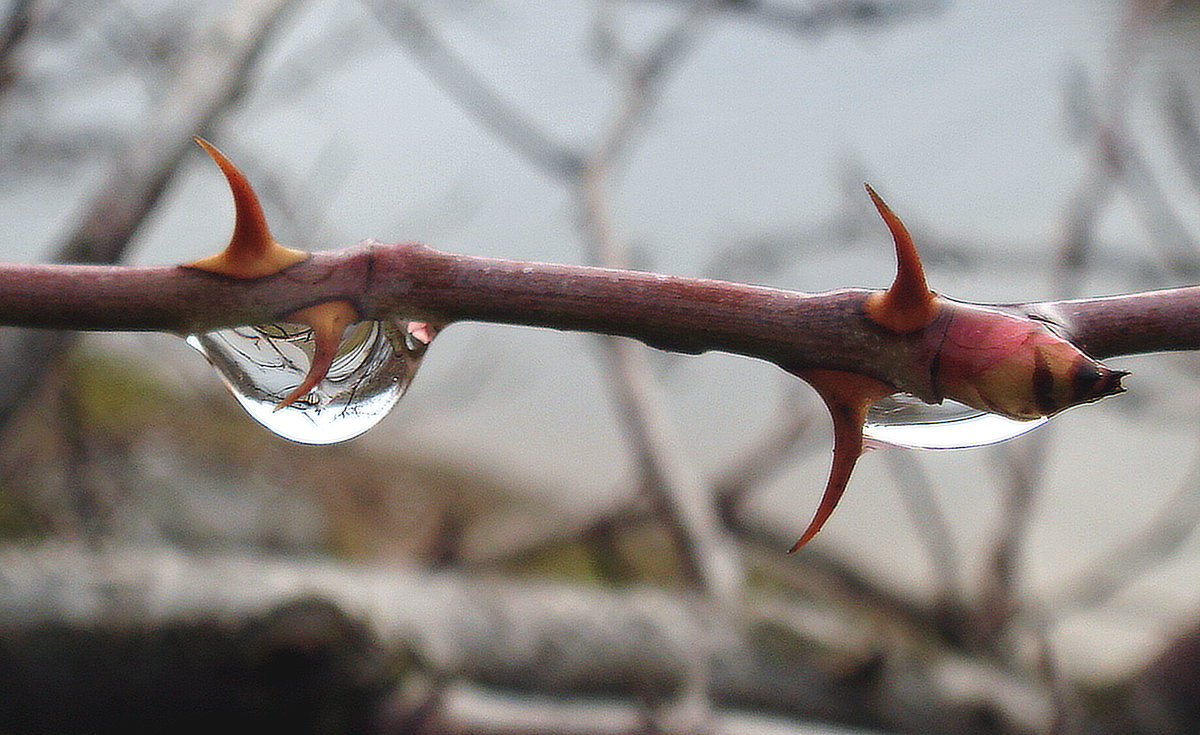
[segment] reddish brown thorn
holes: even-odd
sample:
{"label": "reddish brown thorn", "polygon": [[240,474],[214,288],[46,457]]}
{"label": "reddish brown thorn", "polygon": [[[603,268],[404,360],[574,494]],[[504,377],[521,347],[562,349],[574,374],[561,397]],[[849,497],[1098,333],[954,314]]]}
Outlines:
{"label": "reddish brown thorn", "polygon": [[897,261],[897,272],[891,287],[885,292],[873,294],[866,301],[867,316],[877,323],[893,331],[902,333],[914,331],[927,325],[936,315],[935,294],[928,288],[918,252],[906,227],[868,183],[865,188],[892,235],[895,246]]}
{"label": "reddish brown thorn", "polygon": [[260,257],[266,252],[273,240],[260,203],[252,187],[246,177],[225,154],[203,138],[195,137],[196,141],[219,166],[230,187],[235,207],[235,219],[234,230],[226,254],[230,259],[251,261]]}
{"label": "reddish brown thorn", "polygon": [[849,372],[821,369],[798,371],[799,376],[813,386],[826,404],[832,419],[834,435],[833,458],[829,477],[821,500],[813,519],[789,553],[796,552],[816,536],[835,509],[845,490],[858,458],[863,450],[863,425],[867,410],[873,402],[895,391],[892,387],[875,379]]}
{"label": "reddish brown thorn", "polygon": [[315,343],[313,358],[305,378],[297,387],[275,406],[274,410],[278,411],[292,404],[309,393],[326,377],[338,350],[345,327],[358,319],[357,310],[347,301],[331,301],[302,309],[288,316],[285,321],[307,324],[312,330]]}
{"label": "reddish brown thorn", "polygon": [[234,230],[228,245],[222,252],[193,262],[189,266],[240,278],[251,278],[270,275],[307,257],[306,253],[279,245],[271,235],[261,205],[249,181],[230,159],[208,141],[198,137],[196,141],[220,167],[231,189],[235,210]]}

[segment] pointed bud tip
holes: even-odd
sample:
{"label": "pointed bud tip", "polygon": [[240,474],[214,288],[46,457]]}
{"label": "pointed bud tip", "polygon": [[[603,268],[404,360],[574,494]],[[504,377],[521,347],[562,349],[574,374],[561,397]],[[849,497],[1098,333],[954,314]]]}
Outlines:
{"label": "pointed bud tip", "polygon": [[1100,398],[1125,392],[1126,388],[1122,384],[1122,379],[1130,374],[1129,371],[1108,369],[1107,374],[1097,398]]}

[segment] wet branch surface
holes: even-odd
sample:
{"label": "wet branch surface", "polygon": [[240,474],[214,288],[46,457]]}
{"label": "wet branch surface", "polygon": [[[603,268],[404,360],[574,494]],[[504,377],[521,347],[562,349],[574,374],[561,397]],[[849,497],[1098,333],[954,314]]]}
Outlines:
{"label": "wet branch surface", "polygon": [[[300,308],[341,298],[353,303],[362,319],[412,318],[444,323],[466,320],[521,325],[631,337],[661,349],[692,354],[715,350],[764,359],[789,368],[824,367],[849,370],[884,379],[899,389],[924,397],[936,397],[918,343],[875,326],[861,311],[866,290],[852,289],[813,294],[728,282],[586,266],[549,264],[448,254],[421,245],[368,243],[345,250],[321,253],[269,277],[239,280],[184,267],[145,267],[0,264],[0,323],[10,326],[84,330],[159,331],[186,334],[219,328],[279,321]],[[1001,306],[1046,321],[1094,357],[1200,348],[1200,286],[1128,295]]]}

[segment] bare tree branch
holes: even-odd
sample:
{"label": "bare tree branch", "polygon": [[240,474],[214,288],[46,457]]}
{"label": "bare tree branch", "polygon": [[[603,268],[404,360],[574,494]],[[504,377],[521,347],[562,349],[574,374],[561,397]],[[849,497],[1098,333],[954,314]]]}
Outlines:
{"label": "bare tree branch", "polygon": [[[510,105],[472,69],[450,51],[412,4],[370,3],[379,21],[421,61],[460,105],[541,170],[575,188],[581,211],[581,229],[597,263],[612,266],[625,265],[625,253],[608,217],[607,178],[620,153],[628,147],[671,64],[681,56],[697,25],[710,8],[708,2],[697,4],[643,53],[623,67],[625,84],[616,115],[594,149],[585,157],[560,145],[535,122]],[[650,493],[680,554],[685,575],[696,588],[727,594],[739,585],[729,543],[723,538],[707,492],[679,450],[644,358],[629,345],[607,340],[605,346],[620,412],[634,448],[643,487]]]}
{"label": "bare tree branch", "polygon": [[[558,699],[513,694],[460,683],[447,687],[438,702],[436,710],[428,716],[421,735],[619,735],[646,732],[648,726],[639,707],[620,700],[581,701],[564,702]],[[798,723],[782,716],[750,715],[731,708],[718,710],[703,732],[713,735],[815,735],[814,725]],[[666,735],[674,733],[689,734],[695,730],[666,728],[656,725],[649,731]],[[856,735],[884,735],[883,731],[855,729]],[[398,728],[390,732],[407,732],[411,730]]]}
{"label": "bare tree branch", "polygon": [[1185,543],[1193,536],[1200,521],[1200,466],[1195,465],[1150,521],[1126,539],[1120,541],[1068,581],[1060,585],[1047,604],[1051,613],[1057,616],[1069,615],[1101,606],[1139,579],[1149,570],[1174,558]]}
{"label": "bare tree branch", "polygon": [[961,602],[963,592],[959,570],[959,555],[950,532],[949,526],[934,493],[933,487],[920,461],[912,452],[902,450],[885,452],[885,457],[898,486],[918,538],[923,542],[933,570],[936,594],[941,604],[947,608]]}
{"label": "bare tree branch", "polygon": [[1200,118],[1185,86],[1181,80],[1173,76],[1166,80],[1166,98],[1163,103],[1168,121],[1168,131],[1174,144],[1173,151],[1196,191],[1200,192]]}
{"label": "bare tree branch", "polygon": [[1044,467],[1043,455],[1045,443],[1039,438],[1032,440],[1027,437],[1017,439],[996,449],[1003,459],[1002,465],[1008,475],[1008,487],[1002,497],[1002,507],[999,513],[999,526],[990,542],[986,557],[986,567],[978,606],[979,628],[976,632],[979,643],[999,641],[1021,610],[1018,575],[1023,560],[1021,556],[1032,515],[1033,504],[1037,496]]}
{"label": "bare tree branch", "polygon": [[390,2],[383,0],[365,0],[379,23],[421,63],[435,80],[444,87],[467,112],[489,128],[525,158],[559,180],[576,175],[582,159],[576,151],[554,140],[522,111],[505,100],[480,76],[450,50],[415,6],[407,2]]}
{"label": "bare tree branch", "polygon": [[[716,5],[729,16],[804,39],[818,38],[839,27],[866,28],[896,23],[913,18],[930,17],[942,11],[948,4],[942,0],[836,0],[804,6],[770,0],[724,0]],[[643,2],[653,2],[693,6],[701,4],[703,0],[639,0]]]}
{"label": "bare tree branch", "polygon": [[[1123,125],[1107,119],[1094,108],[1093,96],[1086,87],[1086,80],[1080,77],[1075,114],[1081,118],[1073,123],[1090,131],[1094,138],[1099,168],[1090,176],[1109,178],[1125,187],[1131,195],[1130,200],[1166,266],[1173,274],[1193,279],[1200,270],[1200,247],[1172,206],[1153,168],[1145,159],[1136,143],[1124,131]],[[1104,199],[1104,185],[1093,177],[1091,185],[1098,202]],[[1088,215],[1086,210],[1080,210],[1079,215],[1091,216],[1094,223],[1097,212]],[[1187,131],[1175,125],[1174,130],[1181,135]],[[1085,191],[1089,182],[1085,177]]]}
{"label": "bare tree branch", "polygon": [[19,73],[14,59],[15,53],[28,34],[33,22],[33,12],[35,8],[35,0],[16,0],[10,3],[6,13],[0,21],[0,99],[13,87]]}
{"label": "bare tree branch", "polygon": [[[321,618],[332,618],[362,629],[354,638],[378,649],[358,653],[412,662],[418,671],[441,680],[473,682],[520,693],[592,701],[615,698],[626,703],[638,697],[668,701],[681,695],[698,640],[712,641],[701,650],[716,672],[706,688],[720,708],[764,708],[790,717],[920,732],[969,735],[981,709],[1015,732],[1043,732],[1053,713],[1045,694],[1024,675],[927,645],[911,648],[880,640],[865,651],[847,626],[837,626],[816,610],[793,609],[792,615],[760,615],[751,607],[725,611],[698,607],[688,600],[648,589],[613,592],[541,583],[519,584],[416,572],[402,568],[356,568],[334,563],[218,555],[192,556],[152,549],[112,549],[99,554],[61,546],[4,549],[0,555],[0,622],[7,637],[56,625],[67,631],[121,630],[106,624],[120,619],[125,630],[166,629],[173,625],[211,621],[228,627],[305,605]],[[318,643],[326,624],[291,633],[284,627],[274,638]],[[63,654],[98,655],[88,646],[64,647]],[[847,674],[829,676],[832,660]]]}
{"label": "bare tree branch", "polygon": [[757,439],[755,444],[745,449],[711,483],[715,490],[717,507],[723,517],[730,517],[741,512],[744,501],[753,488],[781,470],[785,461],[796,457],[805,440],[811,436],[810,431],[819,411],[815,406],[805,404],[796,398],[796,392],[789,392],[781,401],[765,435]]}

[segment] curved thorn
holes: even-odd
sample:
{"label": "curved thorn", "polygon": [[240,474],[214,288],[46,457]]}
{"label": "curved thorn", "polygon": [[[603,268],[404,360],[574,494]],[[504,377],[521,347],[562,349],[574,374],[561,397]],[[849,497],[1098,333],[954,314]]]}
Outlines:
{"label": "curved thorn", "polygon": [[308,324],[312,330],[315,343],[312,361],[303,381],[272,409],[278,411],[291,405],[309,393],[326,377],[336,355],[346,326],[357,320],[357,312],[349,302],[341,301],[334,301],[320,304],[300,310],[288,316],[285,320]]}
{"label": "curved thorn", "polygon": [[259,200],[247,178],[229,158],[213,145],[203,138],[195,137],[195,141],[202,147],[220,168],[228,183],[232,194],[235,210],[235,220],[234,229],[230,242],[225,251],[225,258],[237,261],[253,261],[263,257],[274,243]]}
{"label": "curved thorn", "polygon": [[914,331],[928,324],[935,315],[935,295],[928,287],[920,258],[910,234],[904,224],[868,183],[863,185],[893,237],[897,260],[896,276],[891,286],[868,305],[868,316],[881,325],[898,332]]}
{"label": "curved thorn", "polygon": [[247,179],[227,157],[205,140],[196,137],[197,143],[209,154],[222,170],[230,187],[234,199],[235,213],[234,231],[227,246],[219,253],[196,260],[184,266],[235,278],[258,278],[272,275],[307,258],[307,253],[280,245],[271,236],[259,201]]}
{"label": "curved thorn", "polygon": [[833,459],[826,486],[816,513],[799,539],[787,553],[794,553],[814,538],[834,511],[843,495],[857,461],[863,450],[863,425],[869,406],[876,400],[893,392],[893,388],[877,380],[853,373],[833,370],[815,369],[796,373],[814,387],[826,405],[832,419],[834,435]]}
{"label": "curved thorn", "polygon": [[326,335],[315,334],[316,341],[314,355],[308,371],[303,381],[290,393],[275,406],[272,410],[277,412],[291,405],[312,391],[326,376],[336,354],[340,340],[331,338]]}

